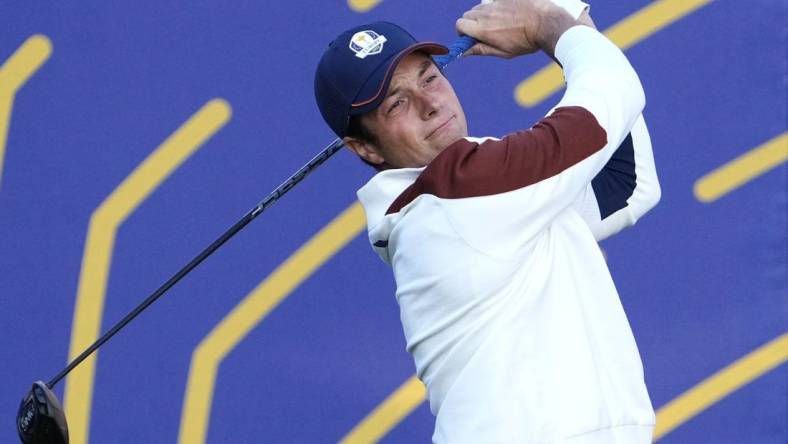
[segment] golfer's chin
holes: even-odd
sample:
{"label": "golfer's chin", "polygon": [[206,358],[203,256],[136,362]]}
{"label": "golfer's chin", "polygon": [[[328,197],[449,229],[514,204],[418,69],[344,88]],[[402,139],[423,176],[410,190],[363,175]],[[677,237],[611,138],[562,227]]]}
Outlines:
{"label": "golfer's chin", "polygon": [[433,148],[433,152],[434,154],[430,160],[454,144],[454,143],[467,136],[466,132],[461,130],[460,128],[452,128],[452,131],[447,131],[430,139],[430,144]]}

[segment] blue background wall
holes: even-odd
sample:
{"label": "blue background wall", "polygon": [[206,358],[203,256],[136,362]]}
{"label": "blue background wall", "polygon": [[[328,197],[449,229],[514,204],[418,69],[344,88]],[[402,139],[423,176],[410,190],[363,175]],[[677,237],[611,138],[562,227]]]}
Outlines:
{"label": "blue background wall", "polygon": [[[12,91],[8,68],[0,80],[0,110],[0,126],[7,117],[7,138],[0,143],[0,295],[0,442],[15,442],[14,419],[18,403],[34,379],[50,379],[67,361],[91,215],[150,153],[207,103],[232,110],[230,118],[119,224],[109,267],[102,327],[104,331],[333,138],[313,103],[313,70],[326,44],[340,31],[364,21],[384,19],[402,23],[419,38],[451,42],[454,22],[473,2],[401,0],[367,4],[365,10],[344,1],[237,2],[144,0],[133,2],[1,2],[0,64],[9,59],[31,36],[51,44],[51,52],[18,89]],[[641,350],[653,405],[659,409],[732,363],[735,383],[722,383],[723,396],[663,436],[664,443],[783,443],[788,441],[786,395],[786,345],[786,171],[784,159],[711,202],[701,202],[692,190],[698,180],[730,161],[770,141],[772,150],[786,150],[786,1],[709,1],[625,50],[641,76],[649,98],[646,111],[663,188],[663,202],[635,227],[602,244]],[[413,374],[413,364],[405,351],[391,274],[358,235],[285,298],[220,361],[207,425],[207,442],[337,442]],[[355,201],[355,192],[371,175],[370,169],[342,151],[99,351],[90,413],[89,440],[96,443],[177,442],[193,351],[215,326],[289,256]],[[548,64],[547,58],[541,55],[510,61],[466,58],[447,72],[464,104],[472,135],[500,135],[532,124],[560,98],[556,93],[532,108],[519,105],[512,94],[519,82]],[[434,421],[424,403],[386,434],[383,442],[428,442]],[[591,11],[600,29],[606,29],[648,6],[649,1],[595,2]],[[65,383],[55,389],[62,400]]]}

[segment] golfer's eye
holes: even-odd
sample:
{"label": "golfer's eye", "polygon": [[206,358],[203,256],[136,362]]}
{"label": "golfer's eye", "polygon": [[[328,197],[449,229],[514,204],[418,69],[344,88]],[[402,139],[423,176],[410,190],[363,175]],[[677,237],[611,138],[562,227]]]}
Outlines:
{"label": "golfer's eye", "polygon": [[398,99],[392,103],[389,108],[387,112],[389,114],[390,114],[398,108],[403,102],[403,100],[402,99]]}
{"label": "golfer's eye", "polygon": [[434,81],[437,77],[437,75],[431,75],[426,79],[426,83],[430,83]]}

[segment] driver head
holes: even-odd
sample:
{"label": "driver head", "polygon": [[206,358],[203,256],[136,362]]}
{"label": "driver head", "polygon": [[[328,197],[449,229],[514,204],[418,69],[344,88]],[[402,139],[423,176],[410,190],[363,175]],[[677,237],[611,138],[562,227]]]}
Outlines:
{"label": "driver head", "polygon": [[21,441],[26,444],[68,444],[68,430],[66,420],[61,406],[55,395],[43,381],[35,381],[31,389],[21,402],[17,417],[17,428]]}

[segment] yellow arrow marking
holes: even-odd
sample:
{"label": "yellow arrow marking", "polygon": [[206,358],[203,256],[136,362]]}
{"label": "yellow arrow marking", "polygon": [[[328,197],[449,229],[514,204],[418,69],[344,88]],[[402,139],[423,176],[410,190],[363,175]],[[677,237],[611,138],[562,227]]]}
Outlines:
{"label": "yellow arrow marking", "polygon": [[426,391],[422,382],[414,375],[404,383],[369,414],[340,441],[341,444],[367,444],[377,442],[421,404],[425,400]]}
{"label": "yellow arrow marking", "polygon": [[[85,246],[73,321],[69,360],[73,359],[98,338],[103,312],[106,288],[115,238],[118,228],[157,187],[230,119],[231,109],[228,103],[221,99],[213,99],[207,103],[159,146],[110,194],[92,214]],[[64,400],[64,407],[68,420],[71,444],[87,444],[97,352],[84,361],[70,373],[66,381]]]}
{"label": "yellow arrow marking", "polygon": [[223,319],[201,342],[193,353],[183,406],[178,443],[183,444],[202,444],[206,439],[214,390],[219,366],[228,353],[280,303],[304,281],[361,232],[365,226],[365,217],[360,204],[356,202],[339,215],[280,265],[235,307]]}
{"label": "yellow arrow marking", "polygon": [[[652,3],[607,29],[604,33],[610,40],[622,49],[627,49],[672,23],[678,20],[712,1],[713,0],[659,0]],[[554,63],[543,68],[518,84],[515,90],[515,102],[524,107],[533,107],[557,91],[564,86],[564,82],[561,69]]]}
{"label": "yellow arrow marking", "polygon": [[784,334],[764,345],[716,373],[662,407],[657,413],[657,419],[654,434],[654,440],[659,439],[699,413],[738,389],[788,360],[788,334]]}
{"label": "yellow arrow marking", "polygon": [[[661,408],[657,413],[657,421],[654,433],[654,442],[731,393],[788,360],[788,333],[783,335],[752,352],[708,378]],[[426,393],[421,383],[414,375],[387,398],[358,424],[343,440],[342,444],[376,443],[421,404],[426,398]]]}
{"label": "yellow arrow marking", "polygon": [[39,33],[28,38],[11,56],[0,68],[0,184],[2,179],[4,156],[14,99],[17,92],[27,81],[43,64],[50,56],[52,52],[52,44],[48,37]]}
{"label": "yellow arrow marking", "polygon": [[415,410],[420,404],[426,400],[426,390],[419,379],[414,374],[394,392],[385,399],[342,439],[341,444],[368,444],[377,442]]}
{"label": "yellow arrow marking", "polygon": [[694,185],[694,194],[699,201],[708,203],[712,202],[783,163],[788,160],[788,131],[781,135],[755,148],[700,178]]}
{"label": "yellow arrow marking", "polygon": [[366,12],[372,9],[379,4],[383,0],[348,0],[348,4],[351,9],[357,12],[361,13]]}

